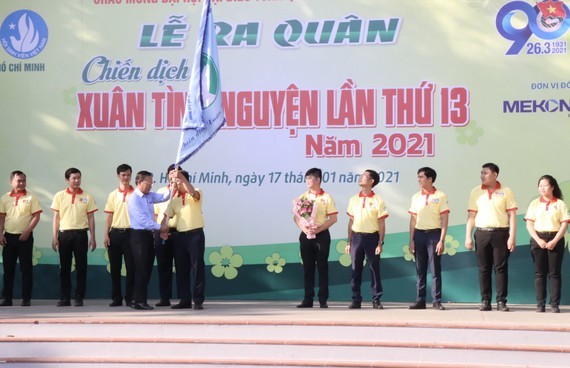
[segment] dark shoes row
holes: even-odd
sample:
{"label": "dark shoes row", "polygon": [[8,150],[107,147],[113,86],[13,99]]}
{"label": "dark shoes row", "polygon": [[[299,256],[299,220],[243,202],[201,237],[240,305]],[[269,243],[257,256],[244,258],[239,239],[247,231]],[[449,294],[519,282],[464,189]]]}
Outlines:
{"label": "dark shoes row", "polygon": [[[154,305],[157,307],[171,307],[171,309],[192,309],[192,307],[196,310],[203,310],[203,303],[194,303],[194,307],[191,302],[185,302],[181,301],[179,304],[171,305],[170,300],[162,299]],[[147,303],[126,302],[126,306],[134,309],[141,310],[150,310],[155,309]],[[115,300],[108,305],[111,307],[115,307],[122,306],[122,300]]]}
{"label": "dark shoes row", "polygon": [[[304,299],[298,306],[297,304],[297,308],[313,308],[313,300]],[[320,308],[328,308],[328,304],[326,300],[320,300],[319,303]]]}
{"label": "dark shoes row", "polygon": [[[417,302],[409,306],[408,308],[412,310],[422,310],[426,309],[426,302],[424,301],[417,301]],[[445,310],[445,308],[442,304],[441,302],[437,301],[438,302],[433,302],[432,307],[435,310]]]}
{"label": "dark shoes row", "polygon": [[[71,302],[70,299],[62,299],[58,301],[56,305],[58,307],[64,307],[71,306]],[[83,299],[80,298],[76,298],[73,305],[77,307],[82,307],[84,306]]]}
{"label": "dark shoes row", "polygon": [[[13,306],[13,302],[12,299],[3,299],[0,303],[0,307],[5,306]],[[24,307],[28,307],[31,306],[31,300],[29,299],[23,299],[20,305]]]}
{"label": "dark shoes row", "polygon": [[[491,301],[489,300],[483,300],[480,306],[479,307],[479,311],[490,311],[492,310]],[[509,312],[509,308],[506,303],[507,302],[502,301],[498,301],[500,302],[497,302],[497,311],[505,312]]]}
{"label": "dark shoes row", "polygon": [[[545,311],[545,305],[540,303],[536,305],[538,306],[537,307],[536,311],[539,313],[544,313]],[[560,310],[558,305],[551,305],[550,310],[550,312],[555,313],[560,313]]]}

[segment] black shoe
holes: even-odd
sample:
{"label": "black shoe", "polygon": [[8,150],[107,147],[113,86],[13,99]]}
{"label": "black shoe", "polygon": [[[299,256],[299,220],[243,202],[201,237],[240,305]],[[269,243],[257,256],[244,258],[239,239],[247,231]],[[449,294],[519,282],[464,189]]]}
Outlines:
{"label": "black shoe", "polygon": [[112,301],[109,305],[109,307],[115,307],[122,306],[122,300],[116,300]]}
{"label": "black shoe", "polygon": [[378,300],[374,300],[372,304],[374,310],[375,309],[383,309],[383,307],[380,301]]}
{"label": "black shoe", "polygon": [[408,307],[408,309],[415,310],[419,310],[426,309],[426,305],[425,301],[415,301],[417,302],[413,304]]}
{"label": "black shoe", "polygon": [[537,304],[536,312],[539,313],[541,313],[545,312],[545,305],[543,304]]}
{"label": "black shoe", "polygon": [[433,305],[433,309],[436,310],[445,310],[445,307],[440,303],[442,302],[434,302]]}
{"label": "black shoe", "polygon": [[508,312],[509,310],[508,305],[507,307],[506,302],[502,301],[497,303],[497,310],[503,312]]}
{"label": "black shoe", "polygon": [[169,300],[165,299],[161,299],[158,303],[155,304],[156,307],[167,307],[171,306],[171,304]]}
{"label": "black shoe", "polygon": [[125,306],[130,307],[132,307],[134,304],[134,302],[132,301],[125,301]]}
{"label": "black shoe", "polygon": [[552,305],[551,308],[551,312],[554,313],[560,313],[560,310],[558,305]]}
{"label": "black shoe", "polygon": [[74,305],[76,307],[83,307],[84,305],[83,299],[78,299],[80,298],[76,299],[75,298]]}
{"label": "black shoe", "polygon": [[131,305],[131,308],[138,310],[152,310],[155,309],[146,303],[137,302],[133,302]]}
{"label": "black shoe", "polygon": [[23,299],[21,303],[22,308],[23,307],[27,307],[31,306],[31,300],[29,299]]}
{"label": "black shoe", "polygon": [[480,306],[479,307],[479,311],[491,311],[491,304],[490,300],[483,300]]}
{"label": "black shoe", "polygon": [[350,305],[347,307],[350,309],[360,309],[361,307],[361,302],[359,301],[352,301]]}
{"label": "black shoe", "polygon": [[192,306],[191,302],[181,302],[177,304],[171,306],[171,309],[191,309],[192,307]]}
{"label": "black shoe", "polygon": [[71,306],[71,303],[69,299],[61,299],[63,300],[59,300],[56,305],[58,307],[64,307]]}
{"label": "black shoe", "polygon": [[302,301],[301,304],[297,305],[297,308],[312,308],[313,306],[313,301],[311,300],[306,300],[306,299]]}
{"label": "black shoe", "polygon": [[10,299],[4,299],[0,304],[0,306],[12,306],[13,304],[12,300]]}
{"label": "black shoe", "polygon": [[202,310],[204,309],[203,304],[204,303],[195,303],[194,306],[194,310]]}
{"label": "black shoe", "polygon": [[328,308],[328,304],[326,300],[324,301],[319,301],[320,308]]}

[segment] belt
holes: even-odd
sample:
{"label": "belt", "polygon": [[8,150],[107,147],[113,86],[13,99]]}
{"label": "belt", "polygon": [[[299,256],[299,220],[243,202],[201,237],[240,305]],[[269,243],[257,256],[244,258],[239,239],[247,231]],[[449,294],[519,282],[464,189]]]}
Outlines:
{"label": "belt", "polygon": [[559,232],[555,231],[544,231],[546,232],[537,231],[538,236],[539,235],[548,236],[554,236]]}
{"label": "belt", "polygon": [[59,232],[64,233],[82,232],[85,232],[89,230],[87,229],[73,229],[61,230],[60,228]]}
{"label": "belt", "polygon": [[425,233],[429,233],[440,232],[441,230],[441,228],[436,228],[432,229],[415,229],[416,232]]}
{"label": "belt", "polygon": [[140,229],[132,229],[133,232],[147,232],[153,234],[154,234],[154,230]]}
{"label": "belt", "polygon": [[507,227],[499,227],[495,228],[483,227],[479,227],[475,229],[477,230],[487,232],[505,231],[507,231],[510,229]]}
{"label": "belt", "polygon": [[352,234],[354,234],[358,235],[363,236],[378,235],[380,233],[376,232],[369,233],[355,232],[353,230]]}
{"label": "belt", "polygon": [[111,231],[122,233],[129,232],[131,231],[131,228],[111,228]]}
{"label": "belt", "polygon": [[177,232],[177,229],[175,228],[169,228],[168,231],[170,233]]}
{"label": "belt", "polygon": [[177,233],[182,234],[189,234],[196,233],[203,230],[203,228],[198,228],[194,229],[186,231],[180,231]]}

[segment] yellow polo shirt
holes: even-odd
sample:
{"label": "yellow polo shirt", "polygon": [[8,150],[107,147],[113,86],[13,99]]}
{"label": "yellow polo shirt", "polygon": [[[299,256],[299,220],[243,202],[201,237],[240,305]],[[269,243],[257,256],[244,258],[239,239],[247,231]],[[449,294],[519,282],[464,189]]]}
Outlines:
{"label": "yellow polo shirt", "polygon": [[538,232],[557,232],[560,228],[562,222],[570,222],[570,214],[568,213],[568,209],[566,205],[562,200],[555,198],[551,201],[544,201],[542,197],[541,197],[534,200],[530,203],[524,218],[525,221],[530,221],[534,222],[534,229]]}
{"label": "yellow polo shirt", "polygon": [[115,189],[114,191],[109,194],[107,201],[105,205],[104,212],[108,214],[113,214],[113,217],[111,227],[114,228],[130,228],[130,221],[128,216],[127,205],[127,200],[130,195],[134,192],[134,188],[130,185],[129,189],[123,191],[119,188]]}
{"label": "yellow polo shirt", "polygon": [[96,212],[98,209],[93,196],[80,189],[75,193],[70,192],[69,188],[55,194],[51,207],[52,211],[59,212],[60,220],[60,230],[75,230],[88,229],[88,214]]}
{"label": "yellow polo shirt", "polygon": [[16,193],[12,191],[3,195],[0,199],[0,213],[5,214],[4,231],[11,234],[22,234],[28,227],[31,221],[33,215],[42,212],[39,202],[36,196],[29,191],[25,191],[22,193]]}
{"label": "yellow polo shirt", "polygon": [[368,196],[362,194],[362,192],[352,197],[349,201],[347,213],[353,221],[352,230],[353,232],[366,233],[374,233],[379,231],[378,220],[388,217],[388,213],[385,207],[384,201],[372,191]]}
{"label": "yellow polo shirt", "polygon": [[438,190],[434,187],[431,192],[427,192],[423,189],[414,195],[412,199],[411,206],[408,213],[416,215],[416,224],[415,228],[421,230],[427,230],[441,228],[442,224],[441,215],[450,212],[450,211],[447,205],[447,196],[442,192]]}
{"label": "yellow polo shirt", "polygon": [[335,205],[334,200],[331,195],[327,193],[322,189],[316,194],[307,191],[297,198],[305,197],[316,202],[316,209],[315,222],[320,225],[325,223],[331,215],[338,214],[338,211]]}
{"label": "yellow polo shirt", "polygon": [[[169,205],[170,200],[163,202],[154,204],[154,211],[156,218],[157,223],[161,224]],[[166,225],[170,228],[176,228],[177,224],[177,219],[175,215],[169,219]],[[160,188],[156,192],[160,194],[165,193],[170,191],[170,185]],[[177,191],[171,195],[174,197],[177,195]]]}
{"label": "yellow polo shirt", "polygon": [[177,224],[176,229],[180,232],[188,231],[204,227],[204,223],[202,213],[202,205],[203,195],[199,188],[195,188],[195,191],[201,195],[199,200],[194,199],[189,193],[185,193],[182,197],[179,192],[172,200],[172,211],[177,219]]}
{"label": "yellow polo shirt", "polygon": [[485,228],[505,228],[509,227],[508,214],[509,211],[517,211],[518,207],[513,193],[509,187],[502,187],[498,181],[495,190],[491,192],[482,185],[474,188],[470,194],[468,209],[469,212],[476,212],[475,221],[475,226]]}

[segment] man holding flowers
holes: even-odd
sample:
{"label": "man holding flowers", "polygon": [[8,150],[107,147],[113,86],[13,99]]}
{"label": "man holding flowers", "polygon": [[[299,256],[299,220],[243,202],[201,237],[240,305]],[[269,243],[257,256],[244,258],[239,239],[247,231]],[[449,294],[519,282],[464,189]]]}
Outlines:
{"label": "man holding flowers", "polygon": [[315,168],[310,168],[305,175],[305,180],[308,190],[294,201],[294,221],[301,230],[299,238],[301,258],[303,263],[304,277],[304,299],[296,308],[312,308],[313,304],[315,281],[315,270],[318,269],[319,283],[318,295],[320,308],[328,308],[327,300],[329,296],[328,281],[328,261],[331,239],[328,228],[336,223],[338,211],[331,195],[325,192],[321,187],[322,170]]}

